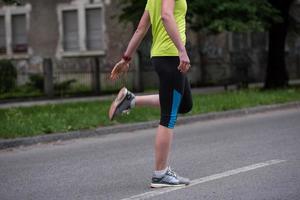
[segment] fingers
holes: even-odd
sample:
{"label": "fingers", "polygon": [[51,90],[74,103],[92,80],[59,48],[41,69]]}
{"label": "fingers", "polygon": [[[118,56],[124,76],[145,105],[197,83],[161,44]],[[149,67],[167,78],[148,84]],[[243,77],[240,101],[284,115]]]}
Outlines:
{"label": "fingers", "polygon": [[114,67],[111,73],[111,79],[114,80],[118,79],[118,75],[120,74],[121,70],[121,62],[118,62]]}
{"label": "fingers", "polygon": [[114,66],[113,71],[112,69],[110,77],[112,80],[116,80],[117,78],[117,72],[118,66],[116,66],[118,65]]}
{"label": "fingers", "polygon": [[112,81],[113,80],[114,81],[120,78],[123,73],[120,71],[114,70],[116,71],[112,72],[110,77]]}
{"label": "fingers", "polygon": [[110,77],[111,80],[114,81],[118,79],[122,76],[123,73],[114,73],[116,74],[112,74]]}
{"label": "fingers", "polygon": [[190,66],[191,66],[189,62],[181,61],[179,67],[178,65],[178,69],[181,73],[185,73],[189,70]]}
{"label": "fingers", "polygon": [[111,80],[116,80],[121,77],[124,73],[128,71],[129,67],[129,64],[128,63],[120,62],[116,64],[111,72],[110,77]]}
{"label": "fingers", "polygon": [[114,80],[116,75],[115,72],[115,66],[111,72],[110,77],[110,79]]}

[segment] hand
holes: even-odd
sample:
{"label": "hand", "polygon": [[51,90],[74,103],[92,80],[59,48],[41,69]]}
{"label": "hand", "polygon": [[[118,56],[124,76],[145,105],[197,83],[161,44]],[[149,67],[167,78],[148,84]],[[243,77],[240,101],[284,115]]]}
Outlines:
{"label": "hand", "polygon": [[123,59],[120,60],[122,61],[120,61],[116,64],[111,72],[110,78],[113,80],[117,80],[121,76],[128,71],[129,67],[129,62],[128,62]]}
{"label": "hand", "polygon": [[180,52],[179,55],[180,63],[178,67],[178,70],[182,73],[186,73],[189,69],[191,67],[189,58],[186,51],[182,51],[184,52]]}

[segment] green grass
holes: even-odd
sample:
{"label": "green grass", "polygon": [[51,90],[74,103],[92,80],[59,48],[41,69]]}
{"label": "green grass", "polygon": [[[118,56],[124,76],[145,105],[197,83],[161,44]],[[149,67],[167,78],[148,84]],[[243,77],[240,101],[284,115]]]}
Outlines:
{"label": "green grass", "polygon": [[[68,103],[64,104],[42,106],[38,106],[22,108],[0,109],[0,138],[9,138],[24,137],[44,134],[48,134],[56,132],[65,132],[74,130],[89,129],[97,127],[108,126],[117,124],[139,122],[159,119],[159,109],[155,108],[137,108],[132,111],[129,117],[125,116],[118,117],[115,121],[111,122],[108,119],[107,114],[111,101],[102,101],[100,102]],[[247,107],[251,107],[259,105],[263,105],[296,101],[300,101],[300,88],[290,88],[284,90],[262,91],[255,89],[239,91],[224,92],[215,94],[195,95],[193,96],[194,106],[192,111],[189,115],[243,108]]]}

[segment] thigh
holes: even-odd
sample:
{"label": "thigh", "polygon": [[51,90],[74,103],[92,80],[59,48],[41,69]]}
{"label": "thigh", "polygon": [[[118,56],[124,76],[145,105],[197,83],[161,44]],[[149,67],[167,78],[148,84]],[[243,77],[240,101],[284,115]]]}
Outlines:
{"label": "thigh", "polygon": [[185,77],[177,68],[179,64],[179,57],[155,57],[157,58],[152,58],[152,62],[159,77],[159,93],[161,113],[161,120],[164,125],[168,127],[174,127],[178,111],[180,105],[184,90],[185,82]]}
{"label": "thigh", "polygon": [[172,100],[172,96],[175,90],[182,96],[185,89],[185,83],[186,79],[185,75],[180,72],[177,68],[179,64],[179,58],[174,56],[166,57],[168,56],[164,57],[156,57],[152,58],[152,62],[159,77],[159,88],[161,96],[168,96],[167,100]]}

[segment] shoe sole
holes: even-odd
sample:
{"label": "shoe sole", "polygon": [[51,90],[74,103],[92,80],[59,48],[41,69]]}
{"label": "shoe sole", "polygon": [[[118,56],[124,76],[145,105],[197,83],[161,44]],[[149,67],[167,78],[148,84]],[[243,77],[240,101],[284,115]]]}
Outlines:
{"label": "shoe sole", "polygon": [[109,119],[112,120],[113,120],[114,116],[115,116],[115,112],[118,107],[123,101],[125,99],[127,92],[127,90],[124,86],[119,92],[116,98],[111,105],[109,111]]}
{"label": "shoe sole", "polygon": [[188,185],[185,184],[172,185],[170,184],[159,184],[151,183],[150,187],[153,188],[157,188],[172,187],[183,187]]}

